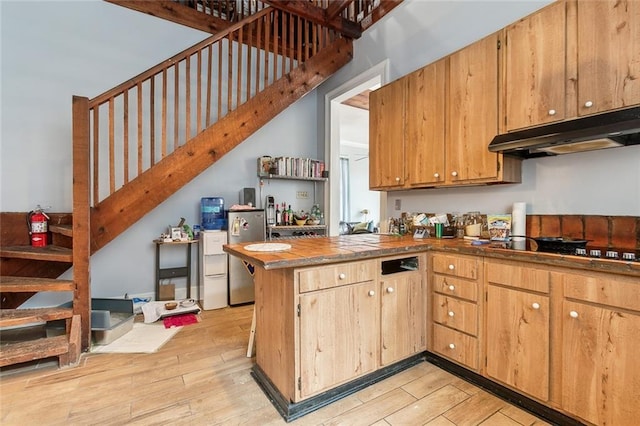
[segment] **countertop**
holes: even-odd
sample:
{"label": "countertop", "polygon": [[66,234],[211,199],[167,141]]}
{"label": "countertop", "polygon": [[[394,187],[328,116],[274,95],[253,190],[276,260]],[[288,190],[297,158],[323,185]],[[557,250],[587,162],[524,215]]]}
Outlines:
{"label": "countertop", "polygon": [[549,266],[569,267],[584,270],[614,273],[640,277],[640,262],[631,262],[618,260],[598,259],[569,255],[507,249],[495,244],[487,244],[478,246],[472,245],[470,241],[459,239],[437,239],[433,238],[415,239],[410,235],[400,236],[381,234],[361,234],[333,237],[320,237],[277,240],[277,242],[291,245],[291,249],[274,252],[259,252],[246,250],[244,247],[252,243],[227,244],[223,246],[224,251],[267,270],[310,266],[357,260],[402,254],[429,251],[447,252],[510,260],[517,260],[543,264]]}

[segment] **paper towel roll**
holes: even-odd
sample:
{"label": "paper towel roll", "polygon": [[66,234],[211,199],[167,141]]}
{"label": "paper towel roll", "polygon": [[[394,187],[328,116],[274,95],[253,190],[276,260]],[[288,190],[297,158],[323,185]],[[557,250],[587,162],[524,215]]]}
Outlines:
{"label": "paper towel roll", "polygon": [[[512,209],[512,225],[511,234],[517,236],[522,236],[526,235],[526,202],[514,202]],[[525,239],[521,237],[513,237],[512,240],[515,241],[521,241]]]}

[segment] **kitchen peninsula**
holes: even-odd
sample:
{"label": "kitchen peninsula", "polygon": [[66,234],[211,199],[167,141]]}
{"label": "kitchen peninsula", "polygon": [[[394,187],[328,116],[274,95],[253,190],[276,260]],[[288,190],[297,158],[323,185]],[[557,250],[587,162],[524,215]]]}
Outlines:
{"label": "kitchen peninsula", "polygon": [[633,358],[640,348],[640,263],[515,250],[489,245],[473,246],[468,241],[452,239],[419,239],[377,234],[285,240],[291,247],[284,251],[260,252],[246,250],[244,244],[226,245],[225,251],[255,265],[256,361],[252,374],[287,421],[292,420],[420,362],[426,360],[462,376],[556,423],[628,424],[640,415],[634,396],[640,394],[640,372]]}

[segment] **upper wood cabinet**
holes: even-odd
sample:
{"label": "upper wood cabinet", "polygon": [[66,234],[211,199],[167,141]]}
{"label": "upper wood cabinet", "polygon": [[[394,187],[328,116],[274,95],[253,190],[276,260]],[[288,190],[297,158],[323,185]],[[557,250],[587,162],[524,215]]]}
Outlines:
{"label": "upper wood cabinet", "polygon": [[577,1],[577,101],[578,115],[581,116],[624,107],[640,103],[640,3],[636,0],[610,0],[608,1]]}
{"label": "upper wood cabinet", "polygon": [[502,155],[488,151],[488,144],[498,132],[498,77],[499,41],[497,32],[458,51],[450,56],[449,86],[447,126],[448,132],[445,155],[447,172],[446,181],[452,183],[476,180],[494,180],[499,179]]}
{"label": "upper wood cabinet", "polygon": [[405,158],[404,154],[405,140],[405,106],[406,78],[402,78],[371,92],[370,96],[369,139],[369,185],[371,189],[385,189],[402,188],[405,183]]}
{"label": "upper wood cabinet", "polygon": [[504,97],[504,128],[509,131],[626,107],[640,103],[640,1],[590,1],[560,0],[507,27],[505,31],[505,62],[502,92]]}
{"label": "upper wood cabinet", "polygon": [[449,56],[424,67],[371,93],[370,98],[370,188],[383,190],[433,187],[521,181],[521,160],[488,151],[488,144],[498,132],[498,86],[500,55],[498,34],[493,34]]}
{"label": "upper wood cabinet", "polygon": [[445,182],[445,107],[446,59],[443,59],[424,67],[408,75],[406,110],[406,140],[405,147],[406,157],[405,166],[408,186],[423,187]]}
{"label": "upper wood cabinet", "polygon": [[505,31],[505,66],[504,81],[505,123],[508,131],[565,119],[565,103],[566,91],[565,86],[566,30],[566,2],[559,1],[526,18],[507,27]]}

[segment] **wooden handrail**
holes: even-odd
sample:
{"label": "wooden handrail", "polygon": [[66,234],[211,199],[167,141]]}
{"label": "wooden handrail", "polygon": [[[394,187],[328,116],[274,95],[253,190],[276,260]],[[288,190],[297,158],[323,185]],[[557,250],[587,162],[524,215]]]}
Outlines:
{"label": "wooden handrail", "polygon": [[95,208],[106,198],[166,157],[204,130],[315,55],[325,46],[340,37],[336,32],[282,10],[265,7],[240,21],[232,24],[222,32],[206,39],[88,101],[89,111],[92,176],[92,204]]}

